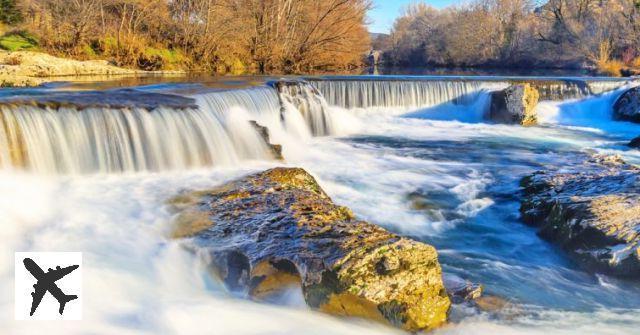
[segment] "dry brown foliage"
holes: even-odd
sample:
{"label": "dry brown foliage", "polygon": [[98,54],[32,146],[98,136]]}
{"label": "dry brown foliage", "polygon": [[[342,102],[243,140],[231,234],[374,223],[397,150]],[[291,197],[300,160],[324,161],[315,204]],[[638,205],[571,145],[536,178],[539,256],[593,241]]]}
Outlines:
{"label": "dry brown foliage", "polygon": [[23,10],[25,21],[22,26],[40,38],[42,48],[57,54],[71,55],[77,58],[109,57],[120,65],[152,69],[183,67],[188,69],[222,72],[303,72],[320,69],[346,68],[359,65],[370,44],[365,25],[365,15],[370,6],[370,0],[116,0],[18,0]]}

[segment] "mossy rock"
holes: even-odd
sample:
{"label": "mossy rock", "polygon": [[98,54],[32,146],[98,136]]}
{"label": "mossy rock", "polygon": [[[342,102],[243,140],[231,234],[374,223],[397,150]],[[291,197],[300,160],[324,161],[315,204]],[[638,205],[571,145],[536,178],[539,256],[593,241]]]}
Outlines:
{"label": "mossy rock", "polygon": [[[184,214],[177,214],[175,237],[190,236],[193,244],[201,250],[206,250],[213,268],[232,290],[243,290],[259,298],[276,290],[279,284],[288,285],[295,281],[291,276],[298,276],[306,302],[312,308],[336,315],[371,319],[412,331],[429,330],[446,323],[450,302],[442,280],[442,274],[435,249],[431,246],[395,235],[378,226],[357,219],[348,208],[334,204],[312,176],[302,169],[292,168],[277,168],[246,177],[210,190],[178,197],[171,203]],[[190,216],[195,223],[188,223]]]}

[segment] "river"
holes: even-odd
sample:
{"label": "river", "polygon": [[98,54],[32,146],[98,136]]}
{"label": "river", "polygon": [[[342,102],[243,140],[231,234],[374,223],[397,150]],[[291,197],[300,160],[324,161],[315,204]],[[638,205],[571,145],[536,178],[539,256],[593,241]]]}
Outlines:
{"label": "river", "polygon": [[[275,304],[261,304],[235,296],[209,274],[201,258],[170,237],[172,215],[165,201],[184,189],[205,189],[251,172],[282,165],[301,167],[312,173],[335,202],[350,207],[357,216],[401,234],[436,246],[443,271],[484,285],[485,293],[507,299],[510,309],[499,313],[489,313],[458,305],[451,312],[452,323],[434,333],[438,334],[631,334],[640,329],[640,284],[584,271],[561,250],[537,236],[534,229],[519,222],[519,179],[532,172],[547,167],[574,163],[592,151],[621,155],[631,162],[640,163],[640,153],[626,148],[625,143],[640,133],[640,125],[610,120],[612,103],[632,82],[604,79],[574,79],[552,87],[549,92],[563,95],[562,101],[542,101],[537,108],[541,125],[527,128],[487,123],[482,117],[488,107],[490,91],[506,87],[511,80],[552,80],[547,78],[385,76],[299,78],[280,93],[264,82],[223,89],[202,83],[166,83],[132,87],[125,92],[133,101],[131,106],[95,104],[102,96],[86,98],[86,88],[53,85],[45,88],[3,91],[0,100],[15,99],[13,103],[0,104],[0,284],[0,321],[8,334],[30,334],[41,330],[42,323],[13,321],[14,251],[83,251],[83,321],[47,323],[47,333],[78,333],[345,334],[390,334],[398,331],[361,320],[341,320],[307,309],[300,292],[292,291]],[[192,98],[195,105],[161,107],[149,113],[135,97],[143,92],[164,100],[165,92]],[[285,163],[274,161],[249,119],[269,128],[272,143],[282,144]],[[22,104],[19,99],[69,99],[75,101],[87,101],[81,109],[74,104]]]}

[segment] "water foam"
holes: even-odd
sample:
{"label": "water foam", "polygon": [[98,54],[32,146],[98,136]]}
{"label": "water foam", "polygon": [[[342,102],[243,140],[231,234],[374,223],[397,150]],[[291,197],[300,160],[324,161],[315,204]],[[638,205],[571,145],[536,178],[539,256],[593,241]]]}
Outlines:
{"label": "water foam", "polygon": [[[297,307],[269,306],[241,300],[231,295],[210,275],[201,257],[187,252],[181,243],[167,238],[172,217],[164,202],[182,189],[203,189],[247,173],[271,167],[276,163],[241,159],[254,156],[249,118],[269,127],[274,142],[283,144],[288,164],[309,169],[336,202],[351,207],[358,216],[403,234],[437,245],[445,270],[483,283],[488,292],[511,298],[522,307],[521,314],[505,316],[472,313],[461,322],[437,331],[446,335],[485,332],[517,334],[565,333],[628,333],[638,327],[638,309],[617,309],[637,302],[638,292],[611,278],[595,280],[566,261],[565,257],[537,238],[533,231],[517,222],[517,209],[512,198],[519,176],[545,164],[562,164],[562,157],[579,150],[607,145],[613,140],[605,130],[585,131],[575,128],[577,118],[569,117],[564,125],[545,118],[545,127],[522,128],[514,126],[484,124],[477,119],[485,93],[468,102],[423,109],[408,117],[393,117],[393,111],[362,117],[348,109],[331,106],[323,112],[334,120],[348,122],[345,133],[359,132],[350,138],[313,137],[313,128],[296,108],[283,108],[275,91],[267,88],[249,92],[225,93],[227,104],[210,95],[195,98],[221,128],[242,137],[227,136],[240,165],[196,168],[93,176],[45,176],[14,171],[0,171],[0,232],[4,242],[0,247],[0,319],[9,333],[33,333],[42,325],[11,321],[12,301],[13,252],[17,250],[75,250],[85,252],[84,321],[70,324],[47,323],[49,333],[180,333],[203,332],[235,334],[292,333],[342,334],[395,332],[382,326],[335,319],[301,308],[298,295],[283,303]],[[410,205],[408,194],[424,194],[426,199],[437,200],[434,216]],[[509,171],[505,180],[502,176],[494,171]],[[466,113],[475,117],[460,118]],[[449,108],[454,116],[445,115]]]}

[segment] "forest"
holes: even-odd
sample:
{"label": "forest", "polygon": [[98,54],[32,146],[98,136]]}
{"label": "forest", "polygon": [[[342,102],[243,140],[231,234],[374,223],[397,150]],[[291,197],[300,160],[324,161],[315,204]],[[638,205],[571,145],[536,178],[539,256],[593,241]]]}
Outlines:
{"label": "forest", "polygon": [[175,69],[221,73],[293,73],[308,72],[316,69],[329,70],[351,68],[361,64],[363,56],[370,47],[370,40],[365,24],[367,12],[371,5],[368,0],[163,0],[0,0],[0,48],[11,50],[22,49],[38,49],[52,54],[79,59],[108,59],[121,66],[141,68],[146,70]]}
{"label": "forest", "polygon": [[616,76],[628,74],[640,66],[640,0],[555,0],[543,1],[521,0],[477,0],[465,5],[436,9],[423,3],[418,3],[408,6],[396,21],[390,35],[380,37],[373,41],[375,49],[384,51],[384,60],[390,64],[404,66],[418,66],[431,65],[435,66],[537,68],[591,68],[603,74]]}
{"label": "forest", "polygon": [[407,6],[396,20],[391,32],[371,38],[367,30],[368,12],[374,4],[370,0],[0,0],[0,48],[8,50],[30,49],[78,59],[107,59],[120,66],[152,70],[180,70],[238,74],[243,73],[302,73],[356,69],[365,64],[370,50],[380,51],[384,64],[403,67],[444,66],[449,67],[530,68],[584,68],[615,76],[636,74],[640,64],[640,0],[474,0],[438,10],[422,1]]}

